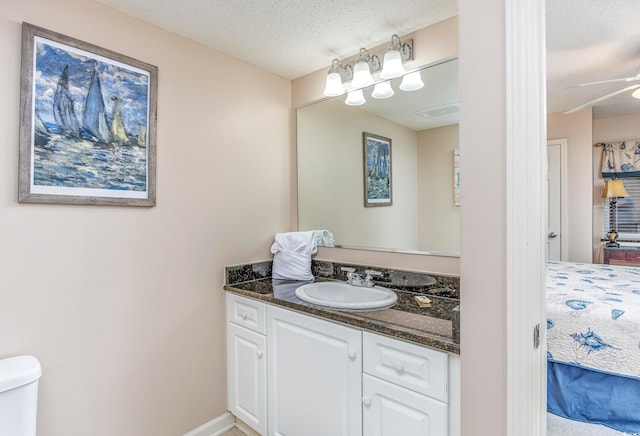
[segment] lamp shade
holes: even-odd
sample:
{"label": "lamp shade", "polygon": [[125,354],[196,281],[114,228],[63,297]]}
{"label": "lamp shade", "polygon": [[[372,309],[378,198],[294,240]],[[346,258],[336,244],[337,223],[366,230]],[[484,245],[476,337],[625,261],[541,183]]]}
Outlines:
{"label": "lamp shade", "polygon": [[356,89],[358,90],[350,91],[347,95],[347,97],[345,101],[345,104],[352,106],[356,106],[363,105],[366,101],[364,97],[362,89]]}
{"label": "lamp shade", "polygon": [[640,99],[640,89],[636,89],[632,94],[632,98],[633,97],[637,99]]}
{"label": "lamp shade", "polygon": [[380,78],[386,79],[390,79],[394,78],[399,77],[407,73],[402,64],[401,56],[399,51],[394,49],[389,49],[386,53],[384,57],[383,64],[383,68],[380,74]]}
{"label": "lamp shade", "polygon": [[424,84],[421,78],[420,71],[418,70],[404,75],[402,81],[400,85],[400,89],[404,91],[413,91],[423,88]]}
{"label": "lamp shade", "polygon": [[342,95],[345,91],[342,82],[342,78],[338,72],[330,72],[327,76],[326,81],[326,85],[325,89],[323,93],[326,96],[332,97]]}
{"label": "lamp shade", "polygon": [[385,82],[380,82],[376,84],[373,91],[371,95],[373,98],[380,99],[388,98],[394,95],[394,92],[389,81],[383,81]]}
{"label": "lamp shade", "polygon": [[366,60],[359,60],[355,65],[353,75],[353,79],[351,85],[354,88],[362,88],[373,84],[374,80],[370,72],[370,68]]}
{"label": "lamp shade", "polygon": [[605,181],[605,186],[602,194],[602,198],[621,198],[628,197],[629,195],[623,184],[622,180],[613,179]]}

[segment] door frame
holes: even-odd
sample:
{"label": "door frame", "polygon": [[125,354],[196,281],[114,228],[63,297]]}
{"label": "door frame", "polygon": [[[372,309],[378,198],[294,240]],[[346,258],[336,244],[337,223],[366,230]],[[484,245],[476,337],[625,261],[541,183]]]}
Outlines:
{"label": "door frame", "polygon": [[560,147],[560,196],[561,200],[560,213],[560,231],[562,236],[561,241],[561,261],[567,261],[568,253],[568,240],[569,240],[567,220],[567,206],[566,202],[568,189],[567,184],[567,152],[568,142],[566,138],[560,138],[558,139],[551,139],[547,141],[547,147],[558,144]]}
{"label": "door frame", "polygon": [[[545,1],[497,0],[458,0],[460,64],[459,73],[460,97],[460,137],[462,186],[460,279],[461,288],[461,428],[463,436],[476,435],[478,431],[495,436],[546,436],[546,334],[545,273],[546,155],[545,46]],[[487,171],[488,162],[495,164]]]}

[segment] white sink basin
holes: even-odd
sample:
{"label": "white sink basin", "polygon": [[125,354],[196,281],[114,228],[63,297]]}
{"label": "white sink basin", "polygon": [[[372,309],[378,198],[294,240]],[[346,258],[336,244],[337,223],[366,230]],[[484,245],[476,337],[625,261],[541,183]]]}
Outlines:
{"label": "white sink basin", "polygon": [[396,293],[388,289],[376,286],[371,288],[353,286],[343,282],[319,282],[303,285],[296,289],[295,294],[301,300],[312,304],[344,310],[365,310],[380,309],[389,307],[396,303],[397,299]]}

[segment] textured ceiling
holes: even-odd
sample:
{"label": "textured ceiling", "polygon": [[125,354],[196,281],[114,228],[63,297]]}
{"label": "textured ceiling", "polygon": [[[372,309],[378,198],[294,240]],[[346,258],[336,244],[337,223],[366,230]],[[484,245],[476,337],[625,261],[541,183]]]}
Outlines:
{"label": "textured ceiling", "polygon": [[[640,73],[640,0],[599,1],[595,0],[547,0],[547,88],[549,112],[561,112],[639,82],[599,84],[587,87],[575,88],[577,84],[634,76]],[[594,107],[594,119],[633,113],[640,113],[640,100],[632,98],[630,91],[600,103]]]}
{"label": "textured ceiling", "polygon": [[449,0],[405,0],[396,3],[385,0],[150,0],[95,0],[115,9],[198,42],[289,79],[293,79],[325,67],[328,69],[332,59],[349,57],[357,53],[360,47],[370,48],[390,40],[393,34],[403,35],[453,16],[457,14],[457,2]]}
{"label": "textured ceiling", "polygon": [[[372,47],[388,41],[393,33],[403,35],[457,14],[457,2],[453,0],[408,0],[394,3],[387,0],[140,0],[95,0],[99,2],[287,78],[292,79],[329,66],[333,58],[343,58],[355,55],[360,47]],[[640,0],[547,0],[547,99],[549,112],[561,112],[630,85],[626,83],[604,84],[581,88],[572,87],[581,83],[633,76],[640,73]],[[594,118],[640,112],[640,100],[633,99],[627,92],[594,106]]]}

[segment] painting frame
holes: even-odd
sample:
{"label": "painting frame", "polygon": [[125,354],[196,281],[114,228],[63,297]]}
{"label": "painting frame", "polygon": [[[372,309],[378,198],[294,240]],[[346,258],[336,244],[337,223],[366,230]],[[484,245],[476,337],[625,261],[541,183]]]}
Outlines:
{"label": "painting frame", "polygon": [[364,207],[372,207],[391,206],[393,202],[392,169],[392,139],[367,132],[363,132],[362,136],[363,140],[363,159],[364,201]]}
{"label": "painting frame", "polygon": [[21,72],[18,192],[18,203],[72,204],[153,207],[156,203],[156,147],[158,67],[125,55],[46,29],[24,22],[22,26],[22,61]]}

